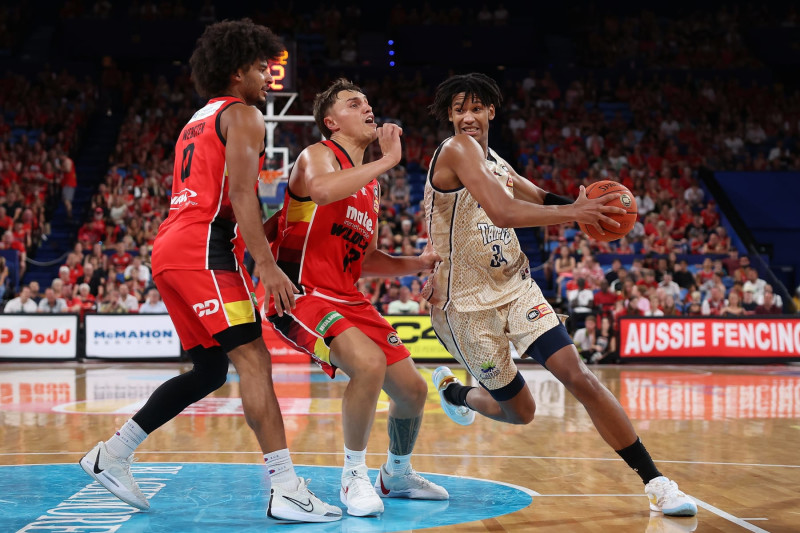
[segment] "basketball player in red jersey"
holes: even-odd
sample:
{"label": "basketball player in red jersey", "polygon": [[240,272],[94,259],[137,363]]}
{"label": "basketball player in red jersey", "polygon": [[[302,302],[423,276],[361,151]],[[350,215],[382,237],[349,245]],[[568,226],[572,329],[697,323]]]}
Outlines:
{"label": "basketball player in red jersey", "polygon": [[132,452],[151,432],[226,382],[229,357],[238,371],[244,414],[264,453],[272,487],[267,515],[275,519],[312,522],[327,522],[341,519],[341,510],[319,500],[306,488],[306,481],[296,476],[287,445],[281,414],[272,383],[270,355],[264,343],[251,278],[242,265],[245,243],[255,261],[256,273],[276,303],[278,316],[294,307],[294,285],[276,265],[265,238],[255,188],[265,146],[265,124],[257,105],[263,105],[271,78],[267,60],[277,58],[285,48],[271,30],[247,20],[227,21],[208,26],[199,41],[190,61],[198,93],[211,98],[182,129],[176,145],[170,214],[158,231],[152,254],[153,275],[183,345],[193,360],[193,369],[162,384],[142,408],[109,441],[99,443],[79,462],[85,471],[126,503],[143,510],[150,506],[130,473]]}
{"label": "basketball player in red jersey", "polygon": [[[314,99],[314,117],[326,140],[308,147],[299,156],[290,175],[284,203],[275,227],[265,226],[278,264],[299,289],[293,314],[281,314],[273,298],[266,313],[277,332],[298,349],[311,355],[331,378],[339,367],[351,378],[342,399],[345,457],[340,498],[352,516],[378,515],[384,508],[381,496],[441,500],[449,498],[448,491],[422,478],[411,467],[410,458],[420,427],[428,388],[394,329],[355,287],[360,276],[401,276],[429,270],[439,258],[430,249],[415,257],[393,257],[376,249],[379,196],[377,177],[398,164],[401,158],[400,127],[390,123],[377,128],[372,110],[362,90],[342,78]],[[372,486],[365,461],[367,443],[381,388],[389,394],[389,457]],[[384,156],[367,164],[362,163],[365,150],[377,138]]]}

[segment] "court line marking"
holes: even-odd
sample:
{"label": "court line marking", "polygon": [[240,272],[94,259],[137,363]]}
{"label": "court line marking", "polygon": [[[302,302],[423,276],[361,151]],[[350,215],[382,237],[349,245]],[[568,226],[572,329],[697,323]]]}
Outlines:
{"label": "court line marking", "polygon": [[[417,457],[485,459],[498,459],[553,460],[622,462],[621,458],[564,457],[560,456],[523,456],[468,454],[447,454],[413,453]],[[800,468],[800,465],[724,462],[668,460],[658,459],[657,463],[724,466],[738,466],[784,468]],[[171,450],[167,451],[137,451],[136,455],[157,454],[218,454],[223,455],[260,454],[259,450],[247,451],[220,451],[216,450],[192,451],[187,450],[183,451]],[[84,454],[85,450],[79,451],[37,452],[14,452],[0,453],[1,456],[71,455],[78,454]],[[291,455],[323,455],[342,456],[343,452],[317,452],[291,451]],[[367,456],[380,456],[385,457],[386,453],[374,452],[367,452]]]}
{"label": "court line marking", "polygon": [[768,531],[747,522],[743,519],[734,516],[720,509],[694,497],[690,496],[700,507],[717,515],[749,531],[756,533],[769,533]]}
{"label": "court line marking", "polygon": [[[688,496],[696,502],[698,506],[705,509],[718,516],[754,533],[769,533],[769,532],[745,521],[748,520],[768,520],[768,518],[739,518],[707,503],[693,496]],[[538,497],[627,497],[646,498],[645,494],[539,494]]]}

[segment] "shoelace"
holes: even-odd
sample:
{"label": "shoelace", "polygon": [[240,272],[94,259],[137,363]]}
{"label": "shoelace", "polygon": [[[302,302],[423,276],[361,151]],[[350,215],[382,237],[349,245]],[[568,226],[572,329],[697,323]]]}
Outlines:
{"label": "shoelace", "polygon": [[316,497],[314,493],[308,488],[310,484],[311,480],[309,477],[309,479],[299,478],[300,479],[300,483],[298,487],[297,491],[300,492],[304,490],[314,497]]}
{"label": "shoelace", "polygon": [[369,479],[365,474],[359,473],[358,475],[352,476],[352,480],[348,483],[349,489],[354,496],[362,496],[365,492],[370,493],[374,493],[374,489]]}
{"label": "shoelace", "polygon": [[660,506],[663,502],[670,497],[679,497],[686,496],[678,489],[677,482],[670,480],[668,481],[662,481],[658,482],[655,488],[658,495],[658,502]]}
{"label": "shoelace", "polygon": [[421,476],[415,471],[411,470],[406,476],[410,477],[413,481],[421,485],[426,488],[431,486],[431,482]]}

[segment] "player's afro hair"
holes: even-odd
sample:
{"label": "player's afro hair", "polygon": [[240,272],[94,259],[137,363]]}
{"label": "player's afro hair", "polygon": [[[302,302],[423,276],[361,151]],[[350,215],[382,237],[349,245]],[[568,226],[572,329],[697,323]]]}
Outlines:
{"label": "player's afro hair", "polygon": [[197,43],[190,60],[193,80],[198,93],[205,98],[212,98],[223,94],[230,85],[230,76],[239,69],[247,70],[252,63],[258,60],[274,60],[280,57],[285,48],[280,38],[267,27],[255,24],[250,18],[232,21],[227,20],[207,26]]}
{"label": "player's afro hair", "polygon": [[502,102],[502,95],[496,82],[492,78],[481,73],[474,72],[466,74],[452,76],[441,83],[436,90],[433,103],[429,107],[430,114],[443,121],[448,121],[448,110],[452,103],[453,97],[461,93],[465,93],[465,98],[478,99],[486,106],[493,105],[497,110]]}

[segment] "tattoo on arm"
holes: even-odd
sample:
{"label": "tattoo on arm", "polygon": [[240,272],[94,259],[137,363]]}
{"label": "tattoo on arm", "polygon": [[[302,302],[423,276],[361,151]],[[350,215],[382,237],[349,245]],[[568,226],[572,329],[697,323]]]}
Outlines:
{"label": "tattoo on arm", "polygon": [[399,455],[407,455],[411,453],[414,447],[421,425],[422,415],[415,418],[405,419],[400,419],[388,416],[388,430],[390,441],[389,450],[392,454]]}

